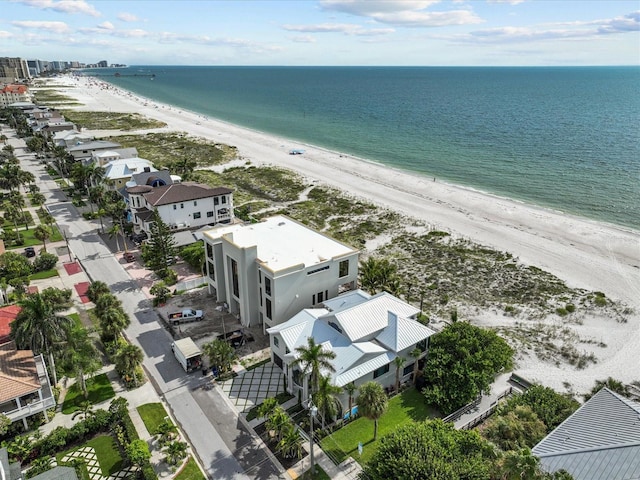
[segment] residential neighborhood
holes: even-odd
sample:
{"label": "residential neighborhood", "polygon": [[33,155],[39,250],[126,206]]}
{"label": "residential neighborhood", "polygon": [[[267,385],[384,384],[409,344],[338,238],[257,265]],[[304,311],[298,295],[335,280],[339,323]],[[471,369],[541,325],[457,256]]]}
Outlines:
{"label": "residential neighborhood", "polygon": [[[3,479],[152,479],[444,478],[525,479],[630,480],[640,476],[638,421],[640,388],[606,380],[584,404],[519,376],[514,367],[514,349],[493,330],[470,325],[453,308],[445,325],[433,323],[423,298],[395,268],[393,257],[379,258],[367,253],[362,242],[353,245],[290,215],[297,203],[306,206],[315,184],[285,199],[250,198],[252,167],[229,167],[231,173],[170,158],[163,162],[116,136],[101,138],[65,119],[60,109],[32,103],[28,85],[9,84],[0,91],[0,179],[3,220],[0,248],[0,471]],[[236,170],[248,176],[237,182]]]}

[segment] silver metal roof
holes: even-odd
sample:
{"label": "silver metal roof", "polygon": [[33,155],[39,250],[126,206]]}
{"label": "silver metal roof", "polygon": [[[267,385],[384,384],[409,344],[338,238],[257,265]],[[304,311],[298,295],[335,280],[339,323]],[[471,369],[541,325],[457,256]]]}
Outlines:
{"label": "silver metal roof", "polygon": [[540,458],[542,467],[549,472],[565,469],[577,480],[625,480],[640,479],[640,405],[604,387],[532,449],[532,453]]}
{"label": "silver metal roof", "polygon": [[435,332],[417,321],[397,316],[394,312],[388,311],[388,325],[375,337],[377,341],[384,345],[388,348],[397,353],[435,334]]}

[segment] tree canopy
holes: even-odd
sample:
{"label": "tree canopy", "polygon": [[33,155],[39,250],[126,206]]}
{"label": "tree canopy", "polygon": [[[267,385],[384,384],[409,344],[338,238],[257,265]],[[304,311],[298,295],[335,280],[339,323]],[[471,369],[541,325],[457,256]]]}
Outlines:
{"label": "tree canopy", "polygon": [[495,376],[500,370],[512,368],[513,349],[493,331],[477,327],[465,322],[457,322],[449,325],[439,333],[431,338],[425,369],[429,374],[423,391],[428,402],[437,407],[444,413],[450,413],[470,402],[484,391],[488,390]]}
{"label": "tree canopy", "polygon": [[481,480],[490,478],[493,462],[493,450],[490,444],[479,436],[476,431],[455,430],[452,424],[447,424],[439,420],[411,423],[402,426],[392,433],[382,438],[378,447],[371,459],[364,467],[366,478],[373,480],[403,479],[410,480],[446,480],[469,479]]}

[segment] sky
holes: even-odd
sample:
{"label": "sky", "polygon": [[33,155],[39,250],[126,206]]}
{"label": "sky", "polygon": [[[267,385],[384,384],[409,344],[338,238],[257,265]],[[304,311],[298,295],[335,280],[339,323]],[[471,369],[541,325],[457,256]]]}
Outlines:
{"label": "sky", "polygon": [[185,1],[128,0],[0,0],[0,56],[95,63],[101,60],[132,65],[283,65],[483,66],[509,66],[640,65],[640,0],[283,0],[213,0]]}

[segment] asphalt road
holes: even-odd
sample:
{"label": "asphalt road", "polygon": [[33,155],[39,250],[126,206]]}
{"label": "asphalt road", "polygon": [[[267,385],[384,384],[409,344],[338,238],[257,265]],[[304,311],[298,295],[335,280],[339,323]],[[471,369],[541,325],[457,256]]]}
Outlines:
{"label": "asphalt road", "polygon": [[33,154],[26,153],[23,141],[4,129],[3,133],[8,136],[23,169],[32,172],[36,178],[36,182],[47,199],[46,206],[55,219],[61,230],[66,231],[70,250],[76,256],[91,279],[105,282],[122,302],[124,309],[131,317],[131,326],[125,331],[129,340],[142,348],[145,354],[144,365],[159,395],[163,396],[183,430],[210,479],[277,479],[286,477],[281,467],[261,441],[231,406],[222,392],[216,387],[210,390],[196,389],[204,381],[199,373],[186,375],[170,350],[171,336],[161,326],[151,304],[98,235],[96,225],[84,219],[70,201],[66,200],[55,182],[51,180]]}

